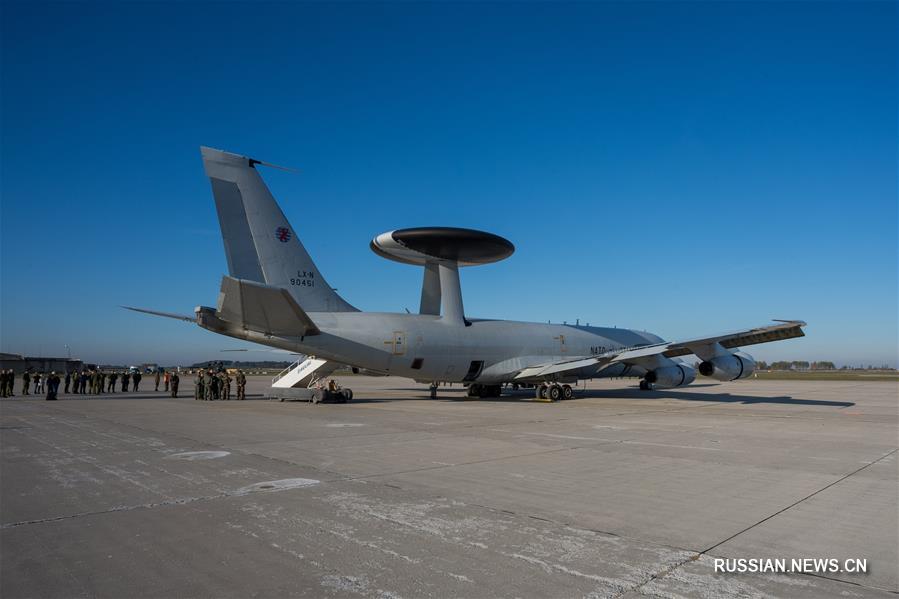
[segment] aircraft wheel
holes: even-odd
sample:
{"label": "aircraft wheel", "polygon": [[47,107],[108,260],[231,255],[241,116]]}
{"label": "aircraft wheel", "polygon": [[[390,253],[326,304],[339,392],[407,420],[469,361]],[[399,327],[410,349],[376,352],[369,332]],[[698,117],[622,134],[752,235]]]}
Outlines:
{"label": "aircraft wheel", "polygon": [[563,399],[568,400],[572,399],[574,394],[573,390],[571,386],[567,384],[562,386],[563,394]]}
{"label": "aircraft wheel", "polygon": [[546,385],[539,384],[535,386],[535,395],[536,399],[546,399],[546,393],[547,389]]}
{"label": "aircraft wheel", "polygon": [[353,390],[348,388],[343,390],[345,396],[347,401],[351,401],[353,398]]}
{"label": "aircraft wheel", "polygon": [[549,388],[547,392],[547,397],[553,401],[559,401],[563,396],[563,391],[562,387],[556,384],[552,384]]}
{"label": "aircraft wheel", "polygon": [[481,397],[481,385],[472,383],[468,386],[467,397]]}

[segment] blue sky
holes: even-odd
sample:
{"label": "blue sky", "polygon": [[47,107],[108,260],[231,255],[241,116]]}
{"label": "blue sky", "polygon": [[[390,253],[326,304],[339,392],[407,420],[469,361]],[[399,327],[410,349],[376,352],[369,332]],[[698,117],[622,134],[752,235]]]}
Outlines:
{"label": "blue sky", "polygon": [[808,320],[807,338],[750,349],[758,358],[897,363],[897,3],[811,2],[450,4],[2,3],[2,86],[0,252],[0,351],[79,356],[88,361],[186,363],[201,359],[274,357],[266,353],[222,354],[221,349],[249,346],[185,324],[122,311],[120,303],[188,313],[198,304],[215,305],[220,277],[227,270],[208,181],[204,175],[197,146],[208,145],[299,168],[297,175],[269,169],[262,173],[323,273],[348,301],[367,310],[400,311],[418,307],[419,269],[378,259],[367,247],[372,236],[390,229],[428,224],[486,229],[513,240],[518,250],[508,261],[463,271],[466,311],[473,316],[556,322],[564,320],[642,328],[671,339],[758,325],[776,317]]}

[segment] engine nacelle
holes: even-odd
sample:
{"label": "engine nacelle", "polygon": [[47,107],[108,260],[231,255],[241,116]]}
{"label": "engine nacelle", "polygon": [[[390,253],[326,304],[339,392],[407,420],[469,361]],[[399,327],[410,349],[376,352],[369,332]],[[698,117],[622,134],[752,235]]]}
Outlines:
{"label": "engine nacelle", "polygon": [[700,374],[713,378],[720,381],[730,381],[748,377],[753,373],[756,367],[754,359],[747,354],[740,352],[738,353],[718,356],[702,362],[698,367]]}
{"label": "engine nacelle", "polygon": [[696,372],[692,367],[684,364],[676,364],[678,365],[663,367],[650,371],[645,375],[644,379],[655,386],[661,388],[667,388],[683,386],[691,383],[695,380]]}

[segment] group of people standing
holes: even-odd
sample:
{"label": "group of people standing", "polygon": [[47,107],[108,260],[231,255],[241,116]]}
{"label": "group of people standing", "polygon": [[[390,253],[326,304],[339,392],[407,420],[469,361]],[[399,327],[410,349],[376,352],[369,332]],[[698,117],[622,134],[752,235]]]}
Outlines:
{"label": "group of people standing", "polygon": [[[47,394],[46,400],[56,399],[60,385],[64,384],[63,393],[67,394],[96,395],[116,392],[118,384],[122,392],[138,391],[142,376],[139,371],[105,371],[93,368],[79,371],[69,372],[62,378],[54,371],[48,375],[42,372],[25,371],[21,377],[21,392],[22,396]],[[244,400],[245,396],[247,377],[241,369],[237,369],[233,379],[228,370],[220,369],[199,370],[195,382],[195,400],[230,400],[232,380],[236,381],[236,400]],[[164,385],[164,391],[174,398],[178,396],[180,377],[178,373],[157,369],[154,374],[155,390],[159,391],[160,382]],[[0,397],[14,397],[15,372],[10,369],[0,371]]]}
{"label": "group of people standing", "polygon": [[156,369],[154,378],[155,382],[155,390],[159,391],[160,380],[162,379],[164,383],[164,391],[171,394],[171,397],[176,398],[180,382],[180,377],[177,372],[160,371],[160,369]]}
{"label": "group of people standing", "polygon": [[[54,371],[48,374],[26,370],[21,376],[21,396],[48,394],[46,399],[55,399],[61,384],[65,394],[96,395],[116,392],[119,384],[121,392],[139,391],[142,375],[139,371],[107,371],[94,368],[78,371],[66,372],[63,379]],[[159,390],[160,379],[164,379],[166,393],[171,389],[171,397],[177,397],[180,378],[177,372],[169,373],[158,369],[155,374],[156,391]],[[15,372],[11,369],[0,371],[0,397],[14,397]]]}
{"label": "group of people standing", "polygon": [[[58,390],[62,380],[54,370],[48,374],[41,372],[32,374],[27,370],[22,377],[22,383],[21,392],[23,396],[32,395],[30,394],[39,395],[46,393],[46,400],[53,400],[57,399]],[[11,369],[0,371],[0,397],[14,397],[15,372]],[[68,388],[68,374],[65,381]]]}
{"label": "group of people standing", "polygon": [[[223,369],[216,372],[211,369],[206,371],[202,370],[198,371],[195,381],[195,400],[231,400],[231,388],[232,378],[228,371]],[[245,400],[246,377],[244,373],[241,369],[237,369],[235,376],[237,387],[237,400]]]}
{"label": "group of people standing", "polygon": [[121,392],[128,392],[130,387],[134,392],[138,391],[142,376],[139,371],[107,372],[96,369],[91,369],[66,374],[64,392],[69,393],[71,387],[71,394],[98,394],[115,392],[117,383],[121,385]]}

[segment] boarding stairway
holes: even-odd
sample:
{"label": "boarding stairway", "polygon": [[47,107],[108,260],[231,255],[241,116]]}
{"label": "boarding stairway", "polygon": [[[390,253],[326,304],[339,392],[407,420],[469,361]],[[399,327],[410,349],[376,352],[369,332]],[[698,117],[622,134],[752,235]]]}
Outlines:
{"label": "boarding stairway", "polygon": [[307,356],[299,359],[275,376],[272,381],[272,387],[280,389],[291,388],[311,388],[321,379],[331,374],[339,365],[333,362],[311,356]]}

